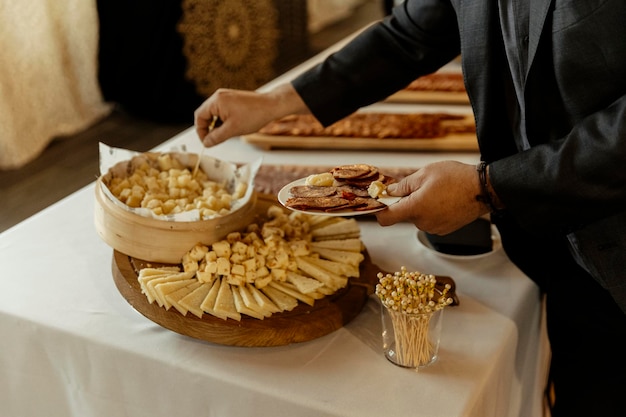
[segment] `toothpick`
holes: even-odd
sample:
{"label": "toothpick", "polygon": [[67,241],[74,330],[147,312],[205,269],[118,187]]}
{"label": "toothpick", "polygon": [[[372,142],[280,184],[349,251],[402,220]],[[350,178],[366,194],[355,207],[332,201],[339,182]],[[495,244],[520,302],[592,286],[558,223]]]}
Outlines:
{"label": "toothpick", "polygon": [[[203,145],[202,149],[198,155],[196,164],[193,171],[192,172],[192,178],[195,178],[196,174],[197,174],[202,157],[206,148],[207,147]],[[218,119],[218,115],[214,115],[210,124],[208,127],[208,133],[210,133],[214,128]]]}

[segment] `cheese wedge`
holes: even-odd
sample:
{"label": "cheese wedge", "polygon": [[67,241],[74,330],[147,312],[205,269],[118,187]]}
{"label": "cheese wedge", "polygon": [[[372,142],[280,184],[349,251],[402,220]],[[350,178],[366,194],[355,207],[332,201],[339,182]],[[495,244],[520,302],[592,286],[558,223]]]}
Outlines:
{"label": "cheese wedge", "polygon": [[268,297],[283,311],[290,311],[294,309],[298,304],[298,300],[295,298],[269,285],[259,290],[262,292]]}
{"label": "cheese wedge", "polygon": [[329,288],[335,290],[344,287],[347,283],[347,277],[338,275],[323,268],[315,264],[314,258],[308,257],[296,257],[296,263],[298,268],[313,278],[325,284]]}
{"label": "cheese wedge", "polygon": [[[321,287],[321,288],[313,292],[305,294],[308,296],[314,299],[314,300],[318,300],[323,298],[334,293],[335,292],[331,290],[327,288],[329,287]],[[326,289],[327,294],[324,293],[324,288]]]}
{"label": "cheese wedge", "polygon": [[178,267],[165,267],[163,268],[144,268],[139,271],[138,276],[138,280],[142,293],[146,295],[146,291],[145,284],[150,280],[170,275],[181,271]]}
{"label": "cheese wedge", "polygon": [[284,283],[276,281],[271,281],[269,286],[278,290],[290,296],[311,306],[313,306],[315,300],[311,297],[301,293],[293,286],[288,285],[288,283]]}
{"label": "cheese wedge", "polygon": [[166,273],[173,273],[180,272],[180,268],[176,266],[164,266],[162,267],[156,268],[152,267],[142,268],[139,272],[140,275],[143,276],[158,275]]}
{"label": "cheese wedge", "polygon": [[350,239],[334,239],[319,241],[315,241],[310,243],[310,247],[313,249],[321,248],[328,249],[333,249],[345,251],[356,252],[362,252],[363,248],[363,244],[361,240],[357,238],[352,238]]}
{"label": "cheese wedge", "polygon": [[307,294],[311,293],[315,291],[324,285],[323,283],[315,279],[308,277],[302,275],[288,270],[287,275],[287,281],[291,283],[296,287],[299,292],[303,294]]}
{"label": "cheese wedge", "polygon": [[364,259],[364,255],[359,252],[354,252],[332,249],[318,248],[314,248],[314,252],[318,253],[322,257],[326,259],[344,264],[352,265],[357,267]]}
{"label": "cheese wedge", "polygon": [[180,304],[179,301],[199,287],[202,283],[196,280],[197,281],[191,284],[186,287],[180,289],[166,295],[167,302],[171,304],[178,311],[184,316],[186,316],[188,309]]}
{"label": "cheese wedge", "polygon": [[272,313],[277,313],[282,311],[276,304],[269,299],[269,298],[253,285],[249,285],[247,288],[254,298],[257,304],[263,309]]}
{"label": "cheese wedge", "polygon": [[215,317],[219,318],[223,320],[227,320],[228,316],[220,312],[216,312],[214,308],[217,297],[221,283],[221,279],[215,279],[211,285],[211,289],[207,295],[205,299],[201,305],[203,311]]}
{"label": "cheese wedge", "polygon": [[360,277],[360,272],[358,265],[351,265],[349,264],[311,256],[307,258],[310,262],[330,272],[343,277]]}
{"label": "cheese wedge", "polygon": [[340,235],[317,236],[315,237],[315,241],[335,240],[360,238],[360,232],[354,232],[352,233],[348,233]]}
{"label": "cheese wedge", "polygon": [[202,318],[203,314],[203,311],[200,306],[206,296],[211,289],[211,285],[207,283],[202,283],[200,286],[180,300],[179,303],[190,312],[199,318]]}
{"label": "cheese wedge", "polygon": [[265,317],[271,316],[273,312],[269,310],[258,304],[249,289],[251,285],[246,285],[244,286],[240,286],[236,288],[241,296],[242,299],[246,307],[256,312],[261,314]]}
{"label": "cheese wedge", "polygon": [[314,228],[311,233],[314,238],[318,237],[339,236],[343,236],[353,234],[355,233],[360,234],[360,229],[355,219],[343,219],[340,221]]}
{"label": "cheese wedge", "polygon": [[165,276],[152,279],[148,280],[145,284],[145,288],[146,294],[150,303],[152,303],[156,300],[160,307],[162,305],[161,300],[158,299],[155,289],[155,285],[162,283],[171,282],[189,279],[194,276],[194,272],[181,272],[177,273],[171,274]]}
{"label": "cheese wedge", "polygon": [[264,315],[246,306],[242,298],[241,294],[239,290],[240,287],[232,286],[231,287],[235,307],[238,313],[247,315],[258,319],[262,321],[265,317]]}
{"label": "cheese wedge", "polygon": [[215,301],[214,308],[214,312],[225,315],[229,318],[239,321],[241,320],[241,314],[237,311],[234,300],[233,292],[228,283],[226,279],[221,279],[220,284],[219,290]]}
{"label": "cheese wedge", "polygon": [[156,285],[154,289],[156,294],[156,298],[160,306],[164,306],[168,310],[171,308],[172,304],[167,300],[166,296],[170,293],[182,288],[184,288],[198,280],[190,278],[177,281],[160,283]]}
{"label": "cheese wedge", "polygon": [[326,286],[324,286],[316,291],[324,296],[326,296],[334,294],[337,290],[335,289],[330,288]]}

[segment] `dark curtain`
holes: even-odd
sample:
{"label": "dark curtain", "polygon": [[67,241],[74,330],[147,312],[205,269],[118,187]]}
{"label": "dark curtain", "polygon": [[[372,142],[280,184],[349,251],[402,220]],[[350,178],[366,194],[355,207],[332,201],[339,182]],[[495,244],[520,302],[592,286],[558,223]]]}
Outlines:
{"label": "dark curtain", "polygon": [[126,111],[137,116],[164,122],[193,122],[193,111],[203,100],[196,92],[193,83],[185,78],[186,61],[182,53],[182,39],[175,28],[182,13],[180,1],[131,0],[98,0],[97,4],[100,22],[99,59],[99,81],[105,100],[116,103]]}
{"label": "dark curtain", "polygon": [[[183,53],[184,40],[177,28],[183,14],[181,0],[97,0],[100,26],[99,55],[99,81],[105,100],[116,104],[124,111],[135,116],[163,122],[193,122],[193,112],[204,99],[194,82],[186,77],[187,59]],[[301,62],[309,56],[308,40],[306,24],[306,0],[274,0],[278,16],[279,36],[277,41],[278,55],[273,65],[274,73],[266,82]]]}

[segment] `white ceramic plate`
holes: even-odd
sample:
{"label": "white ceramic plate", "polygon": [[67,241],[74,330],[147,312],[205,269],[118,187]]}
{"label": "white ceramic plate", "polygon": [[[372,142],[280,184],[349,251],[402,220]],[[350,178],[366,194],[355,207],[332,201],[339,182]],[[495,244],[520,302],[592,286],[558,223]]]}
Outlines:
{"label": "white ceramic plate", "polygon": [[440,252],[434,249],[428,240],[426,233],[421,230],[417,232],[417,240],[419,245],[423,247],[428,251],[440,257],[449,259],[460,260],[474,260],[487,257],[500,250],[502,247],[500,235],[496,227],[492,224],[491,228],[493,245],[492,246],[492,251],[474,255],[457,255]]}
{"label": "white ceramic plate", "polygon": [[[290,190],[292,187],[306,184],[306,178],[301,178],[286,185],[278,192],[278,201],[284,206],[290,210],[307,214],[343,217],[371,214],[382,210],[386,207],[370,210],[359,211],[355,210],[343,210],[331,212],[327,212],[315,210],[298,210],[287,206],[286,202],[291,196]],[[388,206],[396,202],[401,198],[398,197],[385,197],[384,200],[379,200]]]}

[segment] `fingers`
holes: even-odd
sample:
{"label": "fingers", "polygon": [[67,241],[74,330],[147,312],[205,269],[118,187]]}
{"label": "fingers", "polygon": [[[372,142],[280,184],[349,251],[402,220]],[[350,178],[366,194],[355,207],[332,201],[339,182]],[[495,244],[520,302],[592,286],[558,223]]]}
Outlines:
{"label": "fingers", "polygon": [[[220,143],[229,138],[228,133],[230,123],[227,123],[230,117],[229,110],[230,105],[228,97],[233,94],[228,89],[219,89],[199,106],[194,113],[194,125],[197,136],[202,141],[203,145],[209,147]],[[220,128],[224,125],[227,125],[225,129]]]}
{"label": "fingers", "polygon": [[403,191],[405,187],[401,187],[398,183],[393,183],[389,185],[388,185],[386,189],[387,194],[391,196],[395,196],[402,197],[408,194]]}
{"label": "fingers", "polygon": [[221,139],[220,135],[223,133],[220,131],[215,134],[215,130],[221,127],[223,123],[220,117],[216,115],[213,115],[211,120],[208,125],[206,129],[206,133],[202,139],[203,146],[209,147],[220,143],[226,139]]}
{"label": "fingers", "polygon": [[[196,133],[205,146],[212,146],[220,143],[230,138],[255,132],[271,121],[291,113],[303,111],[307,109],[305,104],[289,82],[276,88],[270,92],[262,93],[250,91],[221,88],[215,91],[194,113],[194,122]],[[210,124],[215,115],[224,123],[211,131]]]}
{"label": "fingers", "polygon": [[397,223],[402,221],[406,221],[410,217],[411,207],[410,196],[409,196],[388,207],[384,210],[380,211],[375,214],[378,222],[382,226],[389,226]]}
{"label": "fingers", "polygon": [[389,184],[386,189],[387,194],[390,196],[404,197],[400,201],[377,213],[376,215],[378,223],[385,227],[402,221],[406,221],[411,215],[411,200],[415,200],[411,194],[419,188],[419,183],[415,180],[418,176],[417,172],[395,183]]}
{"label": "fingers", "polygon": [[211,109],[211,103],[209,98],[194,112],[194,124],[196,133],[199,139],[207,146],[211,146],[211,140],[209,143],[205,143],[206,138],[209,133],[209,128],[213,120],[213,113]]}
{"label": "fingers", "polygon": [[[219,89],[194,112],[194,122],[197,135],[205,146],[214,146],[232,137],[254,132],[268,122],[271,115],[267,109],[272,107],[267,104],[267,96],[255,92],[249,91],[226,89]],[[216,115],[220,122],[211,130],[211,122]]]}
{"label": "fingers", "polygon": [[406,177],[396,184],[387,188],[388,194],[403,197],[399,202],[376,214],[380,225],[387,226],[403,221],[412,223],[421,230],[436,234],[447,234],[470,222],[482,214],[485,209],[475,198],[480,188],[474,166],[454,161],[441,161],[424,166],[418,171]]}

